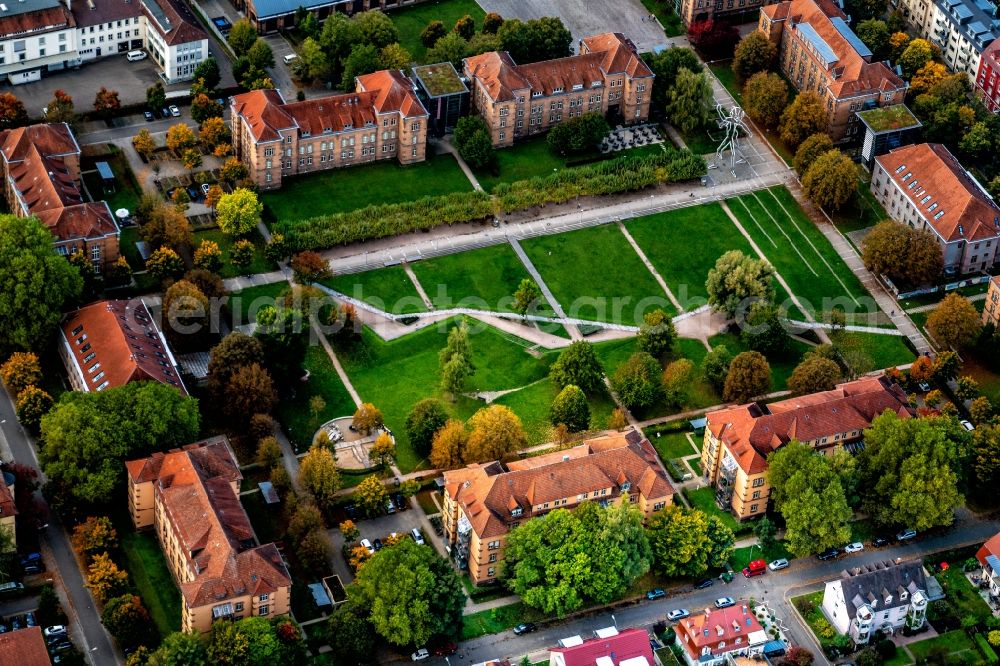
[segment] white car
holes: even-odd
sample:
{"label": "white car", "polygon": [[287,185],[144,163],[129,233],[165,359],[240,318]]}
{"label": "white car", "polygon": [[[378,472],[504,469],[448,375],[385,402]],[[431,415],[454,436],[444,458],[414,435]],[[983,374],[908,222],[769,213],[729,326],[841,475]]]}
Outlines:
{"label": "white car", "polygon": [[844,547],[844,552],[849,554],[854,553],[860,552],[864,550],[864,545],[860,542],[856,542],[849,544]]}
{"label": "white car", "polygon": [[168,108],[171,115],[171,116],[176,117],[180,117],[181,113],[179,109],[176,105],[170,105]]}
{"label": "white car", "polygon": [[666,616],[668,620],[673,621],[678,621],[687,617],[690,615],[689,611],[686,609],[675,609],[668,612]]}
{"label": "white car", "polygon": [[411,660],[415,662],[425,660],[429,658],[429,653],[426,648],[422,648],[414,652],[411,656]]}
{"label": "white car", "polygon": [[960,424],[968,431],[971,431],[975,429],[975,427],[970,421],[963,419],[964,420],[960,420]]}
{"label": "white car", "polygon": [[373,555],[375,553],[375,549],[369,539],[365,538],[360,541],[360,545],[366,549],[369,553]]}
{"label": "white car", "polygon": [[773,561],[768,564],[768,568],[772,571],[776,571],[787,568],[789,565],[789,560],[782,558]]}
{"label": "white car", "polygon": [[46,638],[51,638],[62,637],[66,635],[67,631],[66,627],[63,625],[54,625],[44,629],[43,633]]}
{"label": "white car", "polygon": [[730,607],[734,606],[736,602],[733,598],[729,597],[722,597],[715,600],[715,604],[716,608],[721,609]]}

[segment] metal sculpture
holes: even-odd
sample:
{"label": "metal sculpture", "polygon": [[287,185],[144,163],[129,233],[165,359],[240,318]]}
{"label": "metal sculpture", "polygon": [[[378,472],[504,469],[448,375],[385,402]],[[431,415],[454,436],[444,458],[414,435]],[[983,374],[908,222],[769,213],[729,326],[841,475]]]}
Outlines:
{"label": "metal sculpture", "polygon": [[723,155],[726,150],[730,150],[730,170],[733,176],[736,177],[735,165],[747,162],[741,146],[741,136],[751,136],[751,132],[744,119],[745,114],[742,108],[735,105],[727,112],[721,103],[716,104],[717,117],[717,124],[725,133],[716,153],[716,159],[717,163],[712,166],[717,168],[723,161]]}

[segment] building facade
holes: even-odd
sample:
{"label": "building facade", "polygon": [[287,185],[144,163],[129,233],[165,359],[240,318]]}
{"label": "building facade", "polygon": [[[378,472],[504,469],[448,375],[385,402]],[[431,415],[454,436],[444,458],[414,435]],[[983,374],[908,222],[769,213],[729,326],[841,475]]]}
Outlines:
{"label": "building facade", "polygon": [[489,52],[463,59],[463,72],[471,87],[471,107],[489,126],[494,147],[509,147],[517,139],[543,133],[555,125],[588,112],[601,112],[614,123],[637,124],[648,120],[654,75],[638,55],[635,45],[620,33],[604,33],[583,38],[579,44],[579,55],[518,66],[507,52]]}
{"label": "building facade", "polygon": [[455,557],[461,562],[467,562],[470,577],[475,584],[494,582],[500,575],[504,547],[509,530],[525,521],[543,516],[557,508],[573,508],[585,501],[594,501],[604,506],[626,502],[634,504],[646,517],[672,504],[673,489],[652,446],[637,431],[599,436],[570,449],[504,464],[497,462],[471,465],[444,473],[444,508],[443,519],[447,540]]}
{"label": "building facade", "polygon": [[674,0],[674,10],[688,27],[695,22],[712,19],[719,20],[727,20],[742,24],[746,15],[757,11],[764,4],[763,0]]}
{"label": "building facade", "polygon": [[129,511],[136,528],[154,528],[168,565],[180,589],[183,602],[181,630],[207,633],[215,620],[236,620],[246,617],[271,617],[289,613],[291,579],[275,544],[258,545],[249,520],[239,501],[239,488],[242,477],[228,440],[224,437],[217,437],[174,450],[127,462]]}
{"label": "building facade", "polygon": [[966,73],[971,81],[975,82],[983,53],[1000,35],[1000,23],[995,5],[987,0],[933,0],[929,16],[925,15],[922,31],[927,38],[941,49],[941,59],[953,71]]}
{"label": "building facade", "polygon": [[386,160],[395,160],[404,165],[423,161],[426,156],[428,113],[417,97],[411,81],[397,70],[384,70],[356,78],[356,92],[296,102],[286,103],[278,90],[251,91],[231,98],[234,152],[248,167],[251,179],[262,189],[279,188],[284,178],[295,175]]}
{"label": "building facade", "polygon": [[843,383],[831,390],[769,403],[753,403],[720,409],[707,414],[701,462],[704,479],[715,488],[717,503],[740,520],[762,516],[766,511],[770,495],[770,486],[766,477],[768,455],[793,440],[809,445],[824,454],[842,448],[853,451],[874,418],[888,409],[907,419],[914,414],[904,391],[882,375]]}
{"label": "building facade", "polygon": [[17,512],[14,495],[15,491],[15,477],[11,472],[0,472],[0,530],[4,531],[10,536],[11,540],[9,551],[15,551],[17,546],[16,536],[16,518]]}
{"label": "building facade", "polygon": [[648,632],[644,629],[636,628],[619,630],[614,626],[596,630],[594,638],[560,641],[560,645],[549,649],[549,666],[593,666],[597,663],[601,666],[653,666],[657,664],[651,648]]}
{"label": "building facade", "polygon": [[755,657],[763,653],[763,648],[768,640],[768,635],[746,603],[742,603],[725,609],[706,609],[678,622],[675,628],[677,645],[681,647],[685,663],[689,666],[719,666],[732,657]]}
{"label": "building facade", "polygon": [[1000,113],[1000,40],[994,40],[982,53],[974,83],[974,90],[991,113]]}
{"label": "building facade", "polygon": [[991,323],[996,327],[1000,327],[1000,277],[994,275],[989,283],[983,310],[983,325]]}
{"label": "building facade", "polygon": [[982,567],[983,571],[981,581],[987,584],[991,607],[996,608],[1000,603],[1000,534],[996,534],[986,541],[976,554],[976,558]]}
{"label": "building facade", "polygon": [[922,564],[919,560],[905,563],[879,562],[868,566],[842,571],[840,579],[825,584],[822,608],[824,615],[840,635],[849,635],[857,645],[867,644],[876,632],[891,635],[903,628],[918,629],[925,624],[928,601],[927,584]]}
{"label": "building facade", "polygon": [[856,116],[856,111],[903,103],[906,91],[906,82],[883,62],[872,62],[872,53],[848,25],[846,13],[832,0],[786,0],[761,8],[758,28],[778,49],[780,69],[799,91],[813,91],[821,97],[826,107],[829,119],[828,133],[835,142],[860,140],[865,129]]}
{"label": "building facade", "polygon": [[989,270],[998,260],[997,250],[1000,245],[1000,209],[989,194],[942,144],[921,143],[903,147],[877,157],[871,180],[871,191],[892,219],[917,229],[930,229],[938,238],[944,257],[944,269],[947,274],[965,274]]}

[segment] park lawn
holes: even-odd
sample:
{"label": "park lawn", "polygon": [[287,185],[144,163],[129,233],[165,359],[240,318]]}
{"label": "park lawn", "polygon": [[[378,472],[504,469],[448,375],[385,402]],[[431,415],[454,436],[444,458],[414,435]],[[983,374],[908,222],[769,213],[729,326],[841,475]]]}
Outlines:
{"label": "park lawn", "polygon": [[232,323],[234,328],[255,321],[256,313],[264,307],[269,306],[273,307],[278,300],[290,289],[289,283],[283,281],[246,288],[229,294],[228,306],[232,316]]}
{"label": "park lawn", "polygon": [[[521,419],[530,445],[536,445],[551,441],[551,431],[552,425],[549,419],[549,408],[559,392],[558,387],[547,377],[520,390],[503,396],[494,402],[510,407]],[[588,397],[591,417],[590,430],[606,430],[608,420],[616,406],[607,393]]]}
{"label": "park lawn", "polygon": [[382,310],[395,314],[407,314],[428,310],[402,265],[397,265],[360,273],[337,275],[332,278],[320,281],[323,285]]}
{"label": "park lawn", "polygon": [[720,132],[714,135],[710,132],[711,127],[706,127],[686,132],[679,127],[675,127],[684,142],[686,148],[696,154],[703,155],[716,154],[722,136]]}
{"label": "park lawn", "polygon": [[956,655],[961,659],[961,663],[970,665],[976,663],[980,663],[981,659],[976,649],[974,641],[964,630],[959,629],[940,634],[939,636],[912,643],[907,646],[909,651],[918,663],[923,663],[934,648],[943,648],[950,654]]}
{"label": "park lawn", "polygon": [[255,250],[251,264],[245,268],[238,268],[232,264],[230,257],[232,247],[236,239],[217,229],[208,229],[194,232],[193,237],[193,246],[195,250],[203,240],[213,241],[217,243],[221,251],[223,265],[218,273],[223,279],[246,275],[269,272],[277,268],[276,264],[268,260],[264,255],[264,241],[258,230],[254,229],[247,237],[254,245]]}
{"label": "park lawn", "polygon": [[729,560],[729,562],[735,572],[740,572],[747,567],[749,562],[753,560],[762,559],[768,562],[783,558],[789,560],[795,559],[794,557],[787,549],[783,541],[777,541],[773,546],[767,549],[763,549],[759,546],[736,548]]}
{"label": "park lawn", "polygon": [[961,374],[965,376],[969,376],[978,382],[981,393],[989,398],[996,405],[1000,400],[1000,375],[979,358],[971,353],[963,354],[964,361],[962,365]]}
{"label": "park lawn", "polygon": [[849,344],[855,344],[865,351],[872,361],[874,369],[888,368],[913,362],[915,355],[906,344],[904,337],[896,335],[884,335],[875,333],[853,332],[842,332],[837,334],[838,340],[846,338]]}
{"label": "park lawn", "polygon": [[513,146],[495,151],[497,159],[497,166],[495,172],[488,169],[479,169],[474,172],[482,187],[489,192],[497,185],[551,175],[556,170],[565,168],[565,158],[555,154],[549,147],[545,135],[516,142]]}
{"label": "park lawn", "polygon": [[464,307],[507,312],[512,311],[513,295],[522,280],[529,278],[529,274],[511,247],[503,244],[416,262],[412,268],[421,285],[437,309]]}
{"label": "park lawn", "polygon": [[673,3],[669,0],[641,0],[643,5],[647,10],[656,15],[667,37],[675,37],[685,34],[686,30],[679,16],[674,12]]}
{"label": "park lawn", "polygon": [[513,604],[479,612],[464,616],[461,639],[459,640],[465,641],[487,635],[506,631],[523,622],[537,621],[544,618],[540,612],[527,606],[521,602]]}
{"label": "park lawn", "polygon": [[261,199],[273,219],[284,221],[305,219],[317,216],[349,211],[372,205],[397,203],[472,189],[471,185],[453,157],[449,154],[434,157],[429,151],[426,161],[404,167],[393,161],[384,161],[347,168],[334,169],[290,178],[284,181],[280,190],[263,193]]}
{"label": "park lawn", "polygon": [[[309,373],[308,382],[296,384],[295,395],[280,401],[277,407],[276,415],[283,425],[290,440],[297,452],[303,452],[311,445],[313,436],[318,427],[329,420],[343,416],[352,416],[356,406],[343,384],[323,346],[315,343],[307,348],[304,366]],[[314,418],[309,403],[313,396],[320,396],[324,402],[324,407]]]}
{"label": "park lawn", "polygon": [[[395,340],[385,342],[369,329],[363,329],[364,344],[337,353],[354,386],[364,401],[373,403],[382,411],[386,425],[395,433],[397,447],[397,464],[405,474],[424,465],[425,461],[411,446],[404,427],[406,416],[419,400],[430,397],[440,397],[454,417],[465,420],[485,403],[461,396],[454,403],[440,393],[438,351],[445,346],[448,331],[460,320],[453,318]],[[476,371],[468,383],[468,391],[491,391],[520,388],[546,377],[549,364],[556,358],[551,353],[537,359],[526,351],[527,342],[477,322],[470,322],[470,343]]]}
{"label": "park lawn", "polygon": [[682,490],[692,507],[700,510],[708,515],[716,516],[737,535],[752,532],[752,523],[739,523],[729,511],[722,511],[718,506],[715,499],[715,489],[709,486],[694,490],[686,489]]}
{"label": "park lawn", "polygon": [[131,579],[161,637],[180,630],[181,612],[181,601],[179,591],[165,561],[161,547],[153,531],[138,532],[129,530],[119,530],[121,547],[125,557],[125,567],[129,573]]}
{"label": "park lawn", "polygon": [[481,30],[485,13],[475,0],[434,0],[409,7],[386,11],[387,15],[391,18],[399,33],[399,42],[410,54],[416,63],[425,64],[426,49],[420,39],[420,35],[429,22],[440,19],[448,31],[452,30],[457,20],[468,14],[474,18],[477,31]]}
{"label": "park lawn", "polygon": [[644,313],[659,307],[673,315],[675,309],[658,283],[615,224],[595,227],[522,241],[523,248],[568,316],[629,325],[640,325]]}

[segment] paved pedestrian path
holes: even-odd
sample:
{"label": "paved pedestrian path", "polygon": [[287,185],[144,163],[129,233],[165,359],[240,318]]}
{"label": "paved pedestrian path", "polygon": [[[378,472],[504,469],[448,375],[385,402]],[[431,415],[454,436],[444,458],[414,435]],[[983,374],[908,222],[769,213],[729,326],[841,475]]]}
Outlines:
{"label": "paved pedestrian path", "polygon": [[[536,283],[544,296],[559,318],[569,321],[561,305],[549,288],[538,271],[522,248],[518,240],[512,237],[508,240],[511,246],[524,266]],[[584,338],[575,324],[563,323],[573,340],[581,340]]]}
{"label": "paved pedestrian path", "polygon": [[409,263],[403,263],[402,265],[406,274],[426,307],[430,310],[434,310],[434,305],[417,277]]}
{"label": "paved pedestrian path", "polygon": [[449,134],[436,143],[443,148],[445,152],[452,154],[461,169],[475,190],[480,191],[485,191],[481,185],[469,166],[451,142],[451,137]]}
{"label": "paved pedestrian path", "polygon": [[618,221],[617,226],[657,282],[674,305],[678,312],[685,312],[683,308],[662,277],[655,268],[651,262],[622,222]]}

